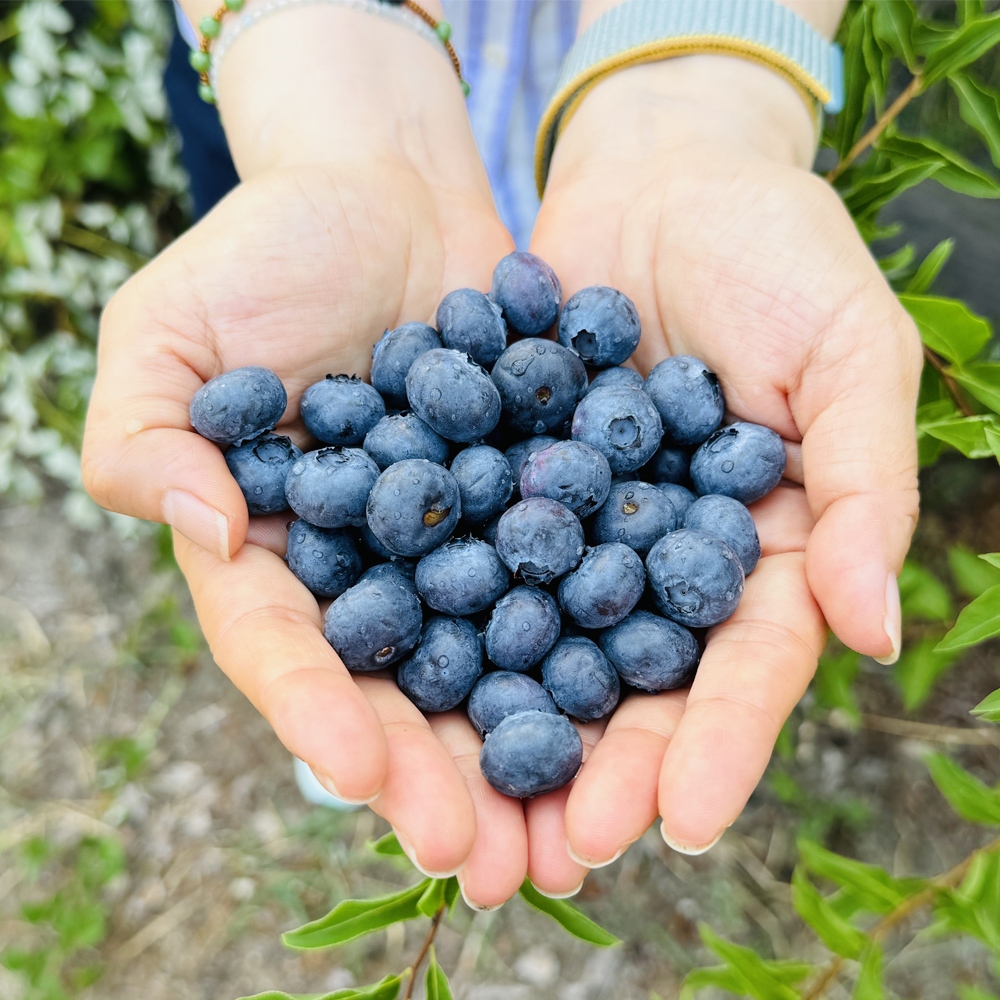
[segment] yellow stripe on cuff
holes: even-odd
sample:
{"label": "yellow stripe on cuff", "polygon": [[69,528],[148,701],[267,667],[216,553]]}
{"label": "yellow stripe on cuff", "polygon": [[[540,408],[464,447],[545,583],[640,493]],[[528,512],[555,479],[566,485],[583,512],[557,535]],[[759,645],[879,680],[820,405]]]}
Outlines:
{"label": "yellow stripe on cuff", "polygon": [[819,108],[831,100],[831,92],[794,61],[770,47],[738,37],[710,35],[687,35],[658,40],[625,50],[592,65],[563,88],[550,102],[541,119],[536,139],[535,160],[536,184],[540,198],[543,194],[552,153],[559,136],[588,92],[606,77],[624,68],[686,55],[703,54],[724,54],[746,59],[778,72],[795,88],[806,104],[818,129],[820,120]]}

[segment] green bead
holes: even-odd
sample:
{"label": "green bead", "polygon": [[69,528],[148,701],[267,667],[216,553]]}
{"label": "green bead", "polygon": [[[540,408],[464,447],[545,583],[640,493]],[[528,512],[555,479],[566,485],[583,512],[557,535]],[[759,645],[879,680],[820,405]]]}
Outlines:
{"label": "green bead", "polygon": [[211,60],[210,53],[199,50],[193,51],[189,54],[189,62],[193,69],[199,73],[206,73],[209,68]]}
{"label": "green bead", "polygon": [[209,16],[204,16],[199,23],[200,30],[203,36],[213,39],[219,36],[221,29],[220,22],[214,18]]}
{"label": "green bead", "polygon": [[461,86],[464,97],[468,97],[471,91],[471,87],[465,80],[461,80]]}
{"label": "green bead", "polygon": [[224,6],[230,11],[237,12],[242,9],[245,4],[245,0],[224,0]]}
{"label": "green bead", "polygon": [[442,42],[446,42],[450,39],[452,32],[452,27],[449,22],[443,20],[437,23],[435,30],[436,34]]}
{"label": "green bead", "polygon": [[211,104],[215,104],[215,93],[213,88],[208,84],[203,83],[199,85],[198,90],[199,97],[206,103]]}

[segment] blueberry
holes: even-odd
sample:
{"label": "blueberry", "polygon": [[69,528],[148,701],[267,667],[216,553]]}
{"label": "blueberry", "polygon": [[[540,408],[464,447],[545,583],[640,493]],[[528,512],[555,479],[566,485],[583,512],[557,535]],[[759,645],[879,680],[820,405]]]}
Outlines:
{"label": "blueberry", "polygon": [[576,515],[559,502],[544,497],[535,497],[518,503],[503,514],[498,525],[496,546],[498,553],[508,567],[528,585],[547,584],[576,566],[583,554],[584,544],[583,529]]}
{"label": "blueberry", "polygon": [[379,670],[401,659],[416,645],[420,637],[422,614],[420,602],[414,590],[399,580],[383,575],[358,582],[333,601],[326,613],[324,621],[324,635],[349,670],[361,672]]}
{"label": "blueberry", "polygon": [[567,637],[559,640],[542,664],[542,685],[560,709],[582,721],[591,721],[608,715],[617,705],[620,695],[620,684],[618,674],[607,658],[594,642],[584,637]]}
{"label": "blueberry", "polygon": [[421,556],[446,541],[453,531],[461,514],[460,496],[457,483],[451,473],[441,466],[422,459],[412,459],[394,463],[379,476],[368,497],[367,522],[374,536],[393,554],[410,558]]}
{"label": "blueberry", "polygon": [[655,692],[674,689],[688,684],[693,677],[700,657],[700,651],[695,637],[682,625],[646,611],[635,611],[616,626],[600,634],[599,641],[600,647],[627,684],[644,691]]}
{"label": "blueberry", "polygon": [[461,498],[462,515],[470,524],[482,524],[502,512],[513,491],[513,482],[510,464],[503,453],[487,445],[466,447],[453,459],[450,469],[458,484]]}
{"label": "blueberry", "polygon": [[498,670],[487,674],[478,681],[470,694],[467,711],[470,719],[482,739],[489,734],[504,718],[522,712],[534,710],[549,714],[558,715],[558,709],[550,696],[538,682],[524,674],[503,670]]}
{"label": "blueberry", "polygon": [[646,569],[654,599],[664,615],[681,624],[690,627],[707,627],[721,623],[731,616],[739,604],[744,588],[744,573],[737,554],[723,541],[700,530],[682,529],[664,536],[651,549],[646,561]]}
{"label": "blueberry", "polygon": [[587,391],[586,369],[577,356],[559,344],[536,338],[525,338],[508,347],[494,365],[491,376],[500,393],[505,423],[522,433],[539,435],[552,431],[560,434],[579,401]]}
{"label": "blueberry", "polygon": [[652,458],[641,470],[641,474],[645,481],[656,484],[667,483],[682,485],[689,484],[690,453],[684,449],[667,444],[661,446],[654,454]]}
{"label": "blueberry", "polygon": [[395,559],[371,567],[360,575],[358,582],[369,580],[390,580],[399,584],[416,593],[415,579],[416,563],[407,560]]}
{"label": "blueberry", "polygon": [[440,435],[450,441],[467,442],[481,439],[496,427],[501,415],[501,400],[496,388],[486,372],[461,352],[442,348],[426,352],[415,361],[406,377],[407,398],[413,411]]}
{"label": "blueberry", "polygon": [[491,367],[506,347],[507,331],[499,306],[484,294],[474,289],[465,288],[454,291],[445,296],[438,308],[436,320],[444,347],[467,353],[472,360],[486,368]]}
{"label": "blueberry", "polygon": [[509,583],[509,573],[492,545],[472,537],[447,542],[421,558],[417,566],[415,580],[417,590],[426,605],[447,615],[463,616],[484,610],[505,593]]}
{"label": "blueberry", "polygon": [[482,671],[482,641],[474,625],[463,618],[435,617],[430,619],[423,628],[417,649],[399,668],[397,678],[399,687],[422,712],[443,712],[455,707],[470,693]]}
{"label": "blueberry", "polygon": [[613,483],[607,501],[588,523],[591,539],[597,543],[621,542],[644,558],[654,543],[678,526],[674,508],[670,499],[659,488],[648,483],[633,480]]}
{"label": "blueberry", "polygon": [[337,528],[364,524],[366,502],[379,474],[379,468],[362,449],[332,446],[306,453],[291,467],[286,482],[286,494],[289,505],[301,518],[319,527]]}
{"label": "blueberry", "polygon": [[500,518],[500,514],[481,527],[480,532],[482,539],[495,547],[496,545],[496,536]]}
{"label": "blueberry", "polygon": [[761,555],[761,547],[753,519],[746,507],[737,500],[727,496],[709,495],[697,500],[686,512],[683,524],[685,528],[697,529],[721,539],[729,545],[737,555],[743,568],[745,577],[753,571]]}
{"label": "blueberry", "polygon": [[671,502],[674,508],[678,525],[682,524],[687,510],[698,498],[689,490],[682,485],[667,483],[658,483],[657,487]]}
{"label": "blueberry", "polygon": [[522,472],[519,491],[524,499],[540,496],[560,501],[581,518],[590,515],[606,501],[611,484],[611,472],[606,458],[596,449],[584,443],[573,441],[560,441],[532,455]]}
{"label": "blueberry", "polygon": [[702,495],[716,494],[728,496],[748,505],[760,499],[776,487],[785,471],[786,455],[782,438],[771,429],[758,424],[739,422],[719,429],[696,451],[691,461],[691,476],[698,493]]}
{"label": "blueberry", "polygon": [[629,367],[608,367],[600,372],[590,381],[589,390],[607,386],[640,388],[644,388],[644,379],[638,372]]}
{"label": "blueberry", "polygon": [[425,459],[442,465],[447,460],[449,453],[448,443],[415,414],[407,412],[382,417],[368,433],[364,440],[364,449],[382,470],[396,462],[408,459]]}
{"label": "blueberry", "polygon": [[645,584],[645,574],[641,558],[628,546],[619,542],[610,542],[588,548],[578,568],[563,577],[558,587],[558,598],[561,609],[581,628],[595,629],[613,626],[629,614],[641,598]]}
{"label": "blueberry", "polygon": [[612,471],[617,474],[632,472],[638,469],[650,459],[660,443],[662,430],[659,414],[647,395],[640,389],[610,386],[591,390],[577,406],[572,423],[572,438],[591,445],[605,455]]}
{"label": "blueberry", "polygon": [[720,425],[725,407],[725,401],[717,376],[700,360],[687,356],[676,356],[667,359],[655,366],[646,378],[645,390],[661,415],[665,435],[675,444],[692,445],[701,443]]}
{"label": "blueberry", "polygon": [[226,464],[244,495],[249,515],[266,515],[286,510],[288,505],[285,494],[285,482],[290,469],[303,455],[288,437],[266,434],[240,445],[229,448],[225,454]]}
{"label": "blueberry", "polygon": [[532,455],[559,441],[559,439],[548,435],[538,435],[519,442],[508,448],[505,453],[511,468],[514,489],[519,490],[520,476]]}
{"label": "blueberry", "polygon": [[387,549],[378,539],[371,530],[366,521],[359,529],[361,540],[370,553],[378,560],[392,560],[397,558],[396,554]]}
{"label": "blueberry", "polygon": [[509,330],[525,336],[535,336],[547,330],[555,323],[558,316],[562,293],[559,281],[552,269],[540,258],[528,252],[516,251],[502,258],[495,269],[492,281],[491,298],[500,307]]}
{"label": "blueberry", "polygon": [[494,664],[506,671],[526,671],[539,662],[559,638],[561,621],[558,607],[554,598],[546,592],[535,587],[521,586],[511,590],[496,603],[485,630],[485,646],[487,655]]}
{"label": "blueberry", "polygon": [[480,768],[483,775],[493,788],[508,796],[519,798],[529,798],[563,787],[576,775],[582,763],[582,741],[576,729],[567,717],[538,711],[527,711],[514,714],[501,721],[486,738],[480,757]]}
{"label": "blueberry", "polygon": [[306,389],[300,402],[300,415],[307,430],[318,440],[331,445],[351,446],[360,445],[369,431],[385,414],[385,404],[381,396],[374,388],[355,376],[339,374],[329,375]]}
{"label": "blueberry", "polygon": [[405,379],[411,365],[420,356],[428,351],[443,346],[435,328],[421,322],[409,322],[391,331],[387,330],[373,348],[372,354],[371,377],[372,385],[391,406],[404,409],[407,404]]}
{"label": "blueberry", "polygon": [[589,367],[604,368],[619,365],[631,356],[639,343],[641,330],[639,317],[633,302],[620,291],[604,286],[593,286],[583,289],[567,300],[559,316],[558,335],[560,344],[574,351]]}
{"label": "blueberry", "polygon": [[278,376],[268,368],[257,366],[246,366],[226,372],[206,382],[195,394],[190,405],[190,421],[195,430],[202,436],[220,444],[241,444],[266,432],[273,430],[284,412],[287,402],[287,394]]}
{"label": "blueberry", "polygon": [[329,529],[317,527],[299,518],[289,529],[286,559],[289,567],[297,578],[316,596],[324,598],[338,597],[358,580],[362,566],[361,558],[352,534],[342,529]]}

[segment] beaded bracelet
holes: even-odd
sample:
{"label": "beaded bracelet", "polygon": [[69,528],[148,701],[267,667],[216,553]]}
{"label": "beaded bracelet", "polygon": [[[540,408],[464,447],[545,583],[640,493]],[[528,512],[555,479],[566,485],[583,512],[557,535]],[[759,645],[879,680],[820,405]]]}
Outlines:
{"label": "beaded bracelet", "polygon": [[[216,97],[210,74],[213,70],[212,54],[211,50],[213,41],[221,34],[223,17],[230,12],[239,12],[245,5],[246,0],[223,0],[222,4],[213,15],[203,17],[199,23],[200,38],[199,49],[190,53],[189,62],[199,75],[200,81],[198,92],[201,99],[207,103],[215,103]],[[451,42],[452,27],[449,22],[437,20],[413,0],[377,0],[390,8],[407,9],[417,16],[442,43],[451,61],[465,96],[470,94],[469,84],[462,78],[460,62]]]}

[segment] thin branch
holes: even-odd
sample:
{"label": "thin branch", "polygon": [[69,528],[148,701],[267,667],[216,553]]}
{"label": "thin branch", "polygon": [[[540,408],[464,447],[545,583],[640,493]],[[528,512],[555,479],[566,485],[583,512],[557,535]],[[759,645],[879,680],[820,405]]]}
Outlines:
{"label": "thin branch", "polygon": [[826,174],[826,179],[831,183],[853,164],[859,156],[875,142],[912,99],[922,91],[922,77],[918,72],[909,84],[893,102],[877,119],[872,128],[861,137],[833,169]]}
{"label": "thin branch", "polygon": [[446,904],[442,904],[432,919],[430,927],[414,962],[410,978],[402,1000],[411,1000],[417,979],[418,972],[434,940],[447,907]]}
{"label": "thin branch", "polygon": [[988,746],[1000,746],[1000,731],[993,727],[952,727],[919,722],[909,720],[864,713],[862,717],[862,725],[867,729],[893,735],[949,745]]}
{"label": "thin branch", "polygon": [[965,417],[976,415],[966,401],[957,382],[945,371],[945,367],[938,355],[927,346],[923,345],[924,357],[938,373],[956,405]]}
{"label": "thin branch", "polygon": [[122,244],[86,229],[65,223],[60,237],[62,241],[93,253],[98,256],[120,260],[132,270],[139,271],[150,259]]}

